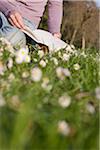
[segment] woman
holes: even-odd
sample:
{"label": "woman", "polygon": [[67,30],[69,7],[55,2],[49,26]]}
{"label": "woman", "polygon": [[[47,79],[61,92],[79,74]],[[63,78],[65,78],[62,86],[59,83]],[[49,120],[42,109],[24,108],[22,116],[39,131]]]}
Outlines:
{"label": "woman", "polygon": [[[0,36],[6,37],[14,46],[17,45],[24,46],[26,43],[26,38],[24,34],[18,29],[24,29],[25,25],[29,26],[32,30],[36,29],[38,26],[42,16],[45,9],[45,6],[48,5],[48,30],[56,37],[60,38],[61,36],[60,32],[60,28],[62,20],[62,6],[63,0],[0,0],[0,11],[3,13],[0,13]],[[6,15],[6,19],[5,17]]]}

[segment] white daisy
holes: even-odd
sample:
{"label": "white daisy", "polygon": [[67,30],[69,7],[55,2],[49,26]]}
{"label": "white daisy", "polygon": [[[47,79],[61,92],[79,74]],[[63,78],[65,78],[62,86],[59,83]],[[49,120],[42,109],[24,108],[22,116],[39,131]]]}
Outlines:
{"label": "white daisy", "polygon": [[17,56],[15,60],[17,64],[21,64],[23,61],[23,57],[21,56]]}
{"label": "white daisy", "polygon": [[41,59],[44,55],[44,52],[41,50],[40,51],[39,49],[38,54]]}
{"label": "white daisy", "polygon": [[62,58],[62,56],[61,51],[58,51],[58,57],[61,58]]}
{"label": "white daisy", "polygon": [[95,90],[95,94],[97,99],[100,100],[100,87],[97,87]]}
{"label": "white daisy", "polygon": [[19,99],[18,95],[15,95],[11,97],[10,102],[11,107],[16,108],[16,109],[20,107],[21,103]]}
{"label": "white daisy", "polygon": [[58,132],[65,136],[68,136],[69,135],[71,130],[69,124],[64,120],[60,121],[58,123]]}
{"label": "white daisy", "polygon": [[71,74],[68,68],[63,68],[63,72],[65,76],[69,77]]}
{"label": "white daisy", "polygon": [[24,58],[24,62],[29,63],[30,63],[31,59],[29,55],[28,55]]}
{"label": "white daisy", "polygon": [[48,59],[45,59],[46,65],[48,63]]}
{"label": "white daisy", "polygon": [[48,77],[45,77],[44,79],[43,77],[43,81],[41,85],[43,89],[49,92],[49,90],[50,92],[53,86],[50,84],[48,83],[50,82]]}
{"label": "white daisy", "polygon": [[11,44],[7,39],[2,37],[1,39],[0,37],[0,40],[5,47],[6,45],[6,50],[13,54],[14,54],[14,50],[12,45]]}
{"label": "white daisy", "polygon": [[62,80],[66,79],[65,78],[65,77],[69,77],[70,76],[70,72],[67,68],[57,67],[56,70],[57,77]]}
{"label": "white daisy", "polygon": [[46,67],[46,62],[43,60],[42,59],[39,63],[41,67],[44,67],[42,68]]}
{"label": "white daisy", "polygon": [[26,71],[22,73],[22,78],[27,78],[29,76],[29,72]]}
{"label": "white daisy", "polygon": [[36,82],[39,82],[40,81],[42,77],[42,73],[41,69],[40,69],[37,67],[36,67],[32,69],[31,72],[31,79]]}
{"label": "white daisy", "polygon": [[7,66],[10,70],[13,66],[13,59],[11,58],[9,58],[7,64]]}
{"label": "white daisy", "polygon": [[64,53],[62,57],[63,62],[64,61],[68,61],[70,57],[70,56],[71,55]]}
{"label": "white daisy", "polygon": [[57,67],[58,63],[58,59],[54,57],[53,58],[52,56],[51,61],[53,61],[53,62]]}
{"label": "white daisy", "polygon": [[30,60],[30,56],[28,54],[29,51],[28,48],[21,48],[20,50],[16,52],[16,63],[20,64],[24,62],[29,63],[31,59]]}
{"label": "white daisy", "polygon": [[80,69],[80,65],[77,63],[78,64],[74,64],[74,66],[73,66],[75,70],[79,70]]}
{"label": "white daisy", "polygon": [[66,47],[66,51],[71,52],[73,51],[70,45],[69,45]]}
{"label": "white daisy", "polygon": [[71,97],[67,95],[64,95],[60,97],[58,101],[59,105],[64,108],[68,107],[71,103]]}
{"label": "white daisy", "polygon": [[1,61],[0,62],[0,75],[3,75],[5,70],[5,67]]}
{"label": "white daisy", "polygon": [[57,77],[62,80],[64,80],[65,77],[62,70],[62,67],[57,67],[56,70]]}
{"label": "white daisy", "polygon": [[88,103],[86,106],[87,111],[91,114],[94,114],[95,112],[95,107],[92,105],[94,104]]}
{"label": "white daisy", "polygon": [[15,79],[15,75],[12,73],[8,76],[8,80],[11,82]]}
{"label": "white daisy", "polygon": [[19,55],[24,56],[28,55],[29,50],[27,49],[29,48],[22,48],[16,52],[16,55],[19,56]]}

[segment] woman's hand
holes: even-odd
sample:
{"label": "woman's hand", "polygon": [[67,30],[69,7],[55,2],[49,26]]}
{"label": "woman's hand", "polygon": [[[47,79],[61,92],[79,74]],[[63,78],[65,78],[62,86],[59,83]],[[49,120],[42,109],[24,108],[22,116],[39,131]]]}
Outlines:
{"label": "woman's hand", "polygon": [[60,39],[61,37],[61,33],[54,33],[53,36]]}
{"label": "woman's hand", "polygon": [[9,22],[14,26],[16,26],[18,28],[23,29],[25,26],[23,22],[23,19],[21,15],[19,15],[21,14],[16,11],[12,11],[14,12],[9,12],[8,17]]}

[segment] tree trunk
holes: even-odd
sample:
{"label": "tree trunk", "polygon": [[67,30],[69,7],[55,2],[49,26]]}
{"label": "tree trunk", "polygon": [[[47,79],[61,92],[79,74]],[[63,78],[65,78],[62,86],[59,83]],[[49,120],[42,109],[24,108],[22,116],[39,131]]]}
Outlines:
{"label": "tree trunk", "polygon": [[70,43],[70,45],[72,45],[75,39],[77,31],[77,29],[75,29],[72,36]]}
{"label": "tree trunk", "polygon": [[85,37],[83,33],[82,40],[82,49],[85,49],[86,45]]}

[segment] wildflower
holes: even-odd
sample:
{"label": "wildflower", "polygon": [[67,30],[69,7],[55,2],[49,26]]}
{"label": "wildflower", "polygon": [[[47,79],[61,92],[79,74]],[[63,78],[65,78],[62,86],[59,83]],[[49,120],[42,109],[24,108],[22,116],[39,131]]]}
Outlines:
{"label": "wildflower", "polygon": [[0,52],[0,57],[4,56],[3,55],[3,52]]}
{"label": "wildflower", "polygon": [[62,80],[66,79],[65,78],[65,77],[69,77],[70,76],[70,72],[67,68],[57,67],[56,70],[57,77]]}
{"label": "wildflower", "polygon": [[21,64],[22,62],[26,62],[29,63],[30,61],[30,56],[28,54],[29,51],[28,48],[21,48],[20,50],[16,52],[16,63]]}
{"label": "wildflower", "polygon": [[48,80],[50,79],[46,77],[42,79],[44,80],[43,81],[41,85],[43,89],[45,89],[47,91],[51,91],[52,87],[52,85],[48,83],[51,82]]}
{"label": "wildflower", "polygon": [[23,56],[27,56],[29,51],[28,48],[22,48],[16,52],[16,54],[17,56],[22,55]]}
{"label": "wildflower", "polygon": [[58,123],[58,132],[65,136],[68,136],[70,133],[70,129],[71,131],[69,124],[64,120],[60,121]]}
{"label": "wildflower", "polygon": [[11,107],[15,108],[15,109],[20,107],[21,102],[20,101],[18,95],[15,95],[11,97],[10,102]]}
{"label": "wildflower", "polygon": [[15,78],[14,74],[12,72],[8,77],[8,79],[10,82],[14,80]]}
{"label": "wildflower", "polygon": [[41,59],[44,55],[44,52],[41,50],[40,51],[39,49],[38,54]]}
{"label": "wildflower", "polygon": [[22,78],[27,78],[29,75],[30,74],[26,71],[22,73]]}
{"label": "wildflower", "polygon": [[[48,77],[44,77],[46,78],[43,78],[43,85],[45,85],[49,84],[49,82],[50,82]],[[44,87],[45,87],[46,86],[44,86]]]}
{"label": "wildflower", "polygon": [[0,53],[4,51],[4,49],[2,48],[0,48]]}
{"label": "wildflower", "polygon": [[21,64],[23,61],[23,57],[19,56],[17,56],[15,60],[17,64]]}
{"label": "wildflower", "polygon": [[59,105],[64,108],[68,107],[71,103],[71,97],[67,95],[64,95],[60,97],[58,101]]}
{"label": "wildflower", "polygon": [[48,63],[48,59],[45,59],[46,65]]}
{"label": "wildflower", "polygon": [[79,70],[80,69],[80,65],[78,64],[74,64],[74,68],[75,70]]}
{"label": "wildflower", "polygon": [[73,51],[70,45],[68,45],[65,50],[71,52]]}
{"label": "wildflower", "polygon": [[58,57],[61,58],[62,58],[62,56],[61,51],[58,51]]}
{"label": "wildflower", "polygon": [[54,57],[51,58],[51,59],[57,67],[58,64],[58,59]]}
{"label": "wildflower", "polygon": [[7,39],[2,37],[1,39],[0,37],[0,41],[1,41],[3,45],[5,44],[9,45],[10,44]]}
{"label": "wildflower", "polygon": [[89,102],[86,106],[87,111],[91,114],[94,114],[95,112],[95,108],[93,104],[94,103]]}
{"label": "wildflower", "polygon": [[6,39],[2,37],[1,39],[0,37],[0,40],[5,47],[6,45],[6,50],[13,54],[14,54],[14,50],[13,47],[10,42]]}
{"label": "wildflower", "polygon": [[97,87],[95,90],[96,97],[99,101],[100,99],[100,87]]}
{"label": "wildflower", "polygon": [[30,56],[28,55],[27,55],[24,60],[26,63],[29,63],[31,60]]}
{"label": "wildflower", "polygon": [[0,92],[0,107],[6,106],[5,105],[6,103],[4,98]]}
{"label": "wildflower", "polygon": [[10,70],[13,66],[13,59],[11,58],[10,57],[7,63],[7,66]]}
{"label": "wildflower", "polygon": [[64,68],[63,67],[63,72],[65,76],[69,77],[71,74],[69,70],[70,69]]}
{"label": "wildflower", "polygon": [[39,82],[41,80],[42,76],[42,71],[37,67],[36,67],[32,69],[31,72],[31,79],[36,82]]}
{"label": "wildflower", "polygon": [[42,68],[46,67],[46,62],[43,60],[42,59],[39,63],[41,67],[44,67]]}
{"label": "wildflower", "polygon": [[64,53],[62,57],[63,62],[64,61],[68,61],[70,57],[70,56],[71,55]]}
{"label": "wildflower", "polygon": [[65,76],[64,75],[62,71],[62,69],[63,68],[60,67],[56,68],[56,71],[57,77],[61,79],[62,80],[63,80]]}

